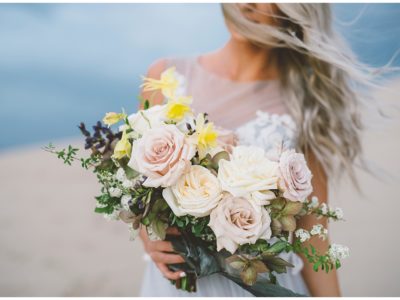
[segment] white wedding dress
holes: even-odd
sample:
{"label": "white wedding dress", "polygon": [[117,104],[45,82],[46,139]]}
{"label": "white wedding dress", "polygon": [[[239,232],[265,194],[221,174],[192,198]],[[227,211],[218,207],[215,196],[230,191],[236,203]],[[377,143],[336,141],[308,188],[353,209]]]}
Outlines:
{"label": "white wedding dress", "polygon": [[[193,96],[193,107],[196,112],[208,112],[210,120],[217,125],[235,132],[241,144],[260,146],[270,152],[274,146],[283,142],[289,147],[295,147],[296,127],[292,119],[288,114],[285,106],[282,100],[278,81],[270,80],[247,82],[238,82],[221,77],[205,69],[201,64],[198,56],[167,58],[167,67],[176,66],[177,71],[186,77],[187,95]],[[190,293],[178,290],[166,279],[162,275],[153,262],[149,261],[142,283],[141,296],[166,297],[188,296],[211,297],[244,297],[252,295],[241,287],[219,274],[215,274],[198,280],[196,293]],[[283,286],[300,294],[310,295],[301,275],[303,263],[300,257],[295,254],[282,253],[282,257],[293,264],[295,268],[288,268],[288,273],[277,275],[278,282]]]}

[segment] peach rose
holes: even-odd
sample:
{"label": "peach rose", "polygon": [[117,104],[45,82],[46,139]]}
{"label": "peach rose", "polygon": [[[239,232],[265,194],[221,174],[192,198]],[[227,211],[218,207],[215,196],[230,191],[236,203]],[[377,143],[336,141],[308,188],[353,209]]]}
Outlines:
{"label": "peach rose", "polygon": [[312,174],[308,167],[305,159],[303,154],[297,153],[293,150],[287,150],[282,153],[279,161],[280,179],[279,184],[281,189],[284,191],[283,196],[289,200],[303,202],[311,194],[313,190],[311,182]]}
{"label": "peach rose", "polygon": [[149,187],[166,187],[174,185],[180,176],[187,171],[191,164],[190,160],[192,159],[196,152],[195,146],[188,141],[183,133],[174,125],[164,125],[166,126],[150,129],[145,132],[141,138],[133,142],[131,158],[127,165],[147,177],[143,185]]}
{"label": "peach rose", "polygon": [[239,246],[248,243],[253,244],[259,239],[269,239],[272,233],[270,227],[271,219],[266,209],[253,203],[242,197],[235,197],[228,193],[225,193],[223,198],[215,209],[211,212],[209,225],[215,234],[217,239],[217,250],[219,251],[223,248],[233,254]]}

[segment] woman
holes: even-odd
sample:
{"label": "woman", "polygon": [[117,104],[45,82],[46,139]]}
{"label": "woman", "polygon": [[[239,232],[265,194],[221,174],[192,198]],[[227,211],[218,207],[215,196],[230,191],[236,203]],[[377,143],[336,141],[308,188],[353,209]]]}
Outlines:
{"label": "woman", "polygon": [[[262,146],[267,150],[280,140],[304,152],[313,173],[313,194],[322,201],[327,202],[327,180],[343,169],[347,170],[354,181],[353,162],[361,150],[359,133],[361,126],[358,113],[360,100],[359,94],[355,92],[353,83],[367,83],[369,79],[364,74],[362,66],[358,64],[332,27],[330,5],[326,4],[222,4],[225,20],[232,37],[221,49],[200,56],[160,59],[149,68],[148,77],[158,78],[165,69],[173,65],[188,79],[187,94],[193,96],[195,111],[209,113],[211,120],[222,127],[233,130],[242,143]],[[165,241],[150,241],[144,231],[141,235],[146,251],[153,261],[147,270],[142,291],[142,296],[188,296],[193,295],[178,290],[162,277],[177,279],[185,274],[181,272],[171,272],[167,265],[184,261],[179,255],[174,254],[170,243]],[[286,258],[296,266],[286,274],[279,275],[278,280],[281,285],[301,294],[316,296],[341,296],[336,272],[314,272],[311,265],[293,253]],[[218,275],[199,279],[197,296],[249,296],[250,294],[232,282]],[[308,228],[317,223],[327,224],[310,216],[305,216],[299,222],[301,227]],[[329,241],[318,240],[314,245],[321,252],[326,251]],[[157,95],[152,104],[163,102],[161,95]]]}

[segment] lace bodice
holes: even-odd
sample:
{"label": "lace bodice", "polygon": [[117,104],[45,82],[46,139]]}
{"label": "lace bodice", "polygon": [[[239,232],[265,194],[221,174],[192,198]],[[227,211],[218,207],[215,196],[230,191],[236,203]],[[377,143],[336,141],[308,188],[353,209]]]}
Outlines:
{"label": "lace bodice", "polygon": [[296,134],[296,127],[292,118],[287,114],[278,115],[258,110],[254,119],[238,127],[235,132],[239,140],[239,144],[257,146],[263,148],[266,152],[270,152],[282,146],[285,148],[295,148]]}
{"label": "lace bodice", "polygon": [[187,80],[187,94],[193,96],[193,107],[196,112],[207,112],[210,118],[217,126],[234,131],[238,138],[240,144],[258,146],[263,148],[267,152],[279,146],[294,148],[296,144],[296,127],[295,123],[289,114],[282,98],[279,82],[274,80],[264,80],[248,82],[240,82],[221,77],[207,70],[201,65],[197,56],[168,58],[167,67],[176,66],[178,72],[185,76]]}

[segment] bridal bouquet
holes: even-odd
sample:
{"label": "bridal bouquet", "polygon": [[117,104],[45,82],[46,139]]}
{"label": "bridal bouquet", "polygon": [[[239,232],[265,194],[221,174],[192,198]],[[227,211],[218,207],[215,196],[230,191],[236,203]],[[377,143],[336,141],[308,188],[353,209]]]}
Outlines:
{"label": "bridal bouquet", "polygon": [[[310,228],[297,228],[296,221],[299,217],[309,214],[334,220],[343,219],[343,213],[339,208],[331,209],[325,204],[320,204],[315,196],[309,199],[312,189],[311,181],[312,175],[302,154],[281,146],[267,153],[261,148],[236,144],[234,138],[214,126],[205,113],[195,114],[191,107],[192,98],[185,95],[184,79],[173,67],[164,72],[159,80],[143,77],[143,90],[153,92],[161,91],[165,98],[165,105],[149,106],[149,99],[141,99],[143,108],[129,116],[124,112],[106,114],[102,123],[98,122],[91,133],[82,122],[79,127],[85,138],[85,149],[92,151],[88,157],[77,157],[78,149],[71,146],[58,151],[51,143],[45,150],[54,153],[68,165],[78,159],[84,168],[93,170],[101,186],[101,194],[96,197],[97,203],[95,211],[111,219],[121,220],[126,223],[134,238],[142,226],[151,239],[170,240],[176,252],[184,256],[185,264],[171,265],[172,269],[185,271],[186,277],[173,282],[178,288],[188,291],[196,291],[196,279],[215,273],[220,273],[257,296],[293,296],[297,294],[282,287],[277,283],[276,274],[283,273],[293,265],[279,256],[283,252],[301,253],[312,264],[315,271],[322,270],[327,272],[342,265],[340,261],[348,255],[348,247],[332,243],[326,253],[318,253],[309,240],[316,238],[326,239],[327,231],[320,223]],[[176,227],[181,234],[177,237],[166,234],[168,227]],[[117,131],[111,131],[110,126],[121,123]]]}

